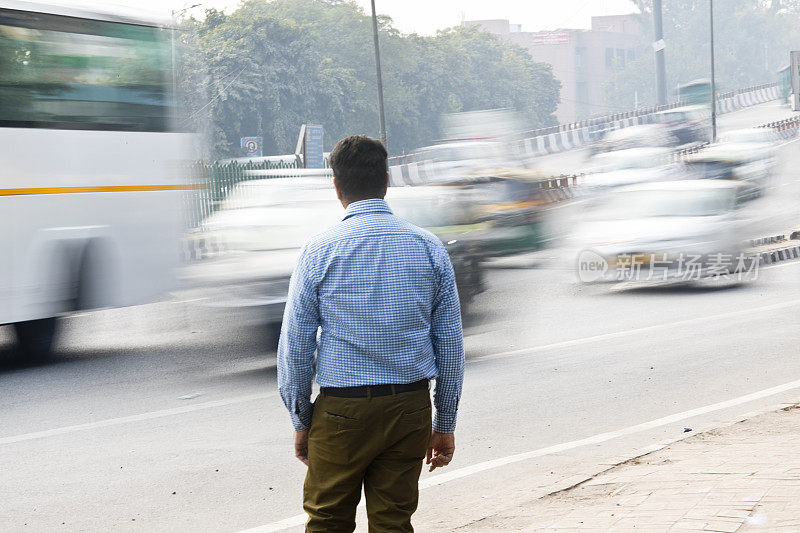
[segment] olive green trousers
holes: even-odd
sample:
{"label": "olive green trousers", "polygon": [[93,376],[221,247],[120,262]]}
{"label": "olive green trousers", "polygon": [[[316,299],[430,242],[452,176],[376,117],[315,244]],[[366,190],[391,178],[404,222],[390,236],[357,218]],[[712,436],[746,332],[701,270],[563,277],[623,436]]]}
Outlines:
{"label": "olive green trousers", "polygon": [[418,505],[418,482],[431,433],[431,403],[428,389],[370,398],[342,398],[320,394],[315,400],[308,444],[308,469],[304,487],[304,508],[309,517],[306,526],[306,533],[329,533],[352,532],[355,527],[355,516],[363,485],[370,533],[399,532],[413,532],[411,517]]}

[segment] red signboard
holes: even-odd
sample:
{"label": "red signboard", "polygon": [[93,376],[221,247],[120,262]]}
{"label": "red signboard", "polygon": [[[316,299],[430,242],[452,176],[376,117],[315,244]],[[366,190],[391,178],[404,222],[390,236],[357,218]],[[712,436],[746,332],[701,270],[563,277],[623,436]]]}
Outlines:
{"label": "red signboard", "polygon": [[556,32],[540,32],[532,33],[532,39],[531,44],[536,45],[564,44],[569,42],[569,32],[558,31]]}

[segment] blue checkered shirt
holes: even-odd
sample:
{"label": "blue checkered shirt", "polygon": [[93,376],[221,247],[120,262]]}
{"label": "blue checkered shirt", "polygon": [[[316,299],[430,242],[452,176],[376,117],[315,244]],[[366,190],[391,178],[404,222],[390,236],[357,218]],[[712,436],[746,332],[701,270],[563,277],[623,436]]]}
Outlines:
{"label": "blue checkered shirt", "polygon": [[443,243],[430,233],[394,216],[384,200],[368,199],[350,204],[342,221],[327,231],[313,238],[305,245],[291,279],[278,350],[278,383],[281,396],[290,413],[296,431],[310,427],[312,409],[311,392],[315,369],[320,387],[335,387],[408,383],[436,377],[434,430],[441,432],[454,431],[465,366],[460,308],[452,264]]}

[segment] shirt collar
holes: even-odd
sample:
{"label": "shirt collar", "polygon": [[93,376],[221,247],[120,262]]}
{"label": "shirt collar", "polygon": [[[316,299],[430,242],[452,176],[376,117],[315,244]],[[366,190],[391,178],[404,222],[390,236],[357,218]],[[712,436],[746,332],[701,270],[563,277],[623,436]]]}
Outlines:
{"label": "shirt collar", "polygon": [[391,214],[392,212],[385,200],[377,198],[370,199],[362,200],[349,204],[345,212],[344,220],[354,216],[369,213],[386,213]]}

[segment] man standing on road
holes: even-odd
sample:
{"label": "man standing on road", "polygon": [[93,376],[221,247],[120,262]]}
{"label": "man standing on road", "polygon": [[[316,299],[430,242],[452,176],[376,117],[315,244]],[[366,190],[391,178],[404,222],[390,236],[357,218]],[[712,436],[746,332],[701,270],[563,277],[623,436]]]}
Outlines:
{"label": "man standing on road", "polygon": [[[346,210],[342,222],[306,243],[292,277],[278,350],[278,379],[281,396],[291,415],[295,431],[295,456],[308,466],[304,489],[304,508],[309,516],[306,532],[352,532],[363,484],[370,532],[412,532],[411,517],[418,505],[418,482],[424,458],[432,470],[450,463],[455,449],[453,434],[464,373],[464,353],[459,303],[453,268],[442,242],[433,235],[393,215],[384,199],[388,187],[387,152],[378,141],[360,135],[342,139],[329,155],[337,195]],[[432,425],[429,380],[436,378],[435,395],[436,416]],[[312,405],[310,398],[315,369],[321,391]]]}

